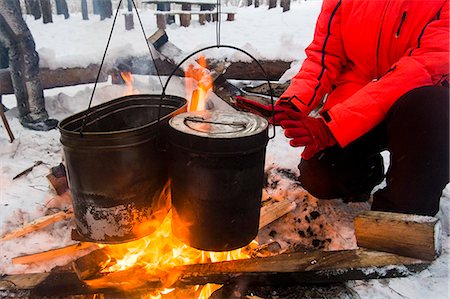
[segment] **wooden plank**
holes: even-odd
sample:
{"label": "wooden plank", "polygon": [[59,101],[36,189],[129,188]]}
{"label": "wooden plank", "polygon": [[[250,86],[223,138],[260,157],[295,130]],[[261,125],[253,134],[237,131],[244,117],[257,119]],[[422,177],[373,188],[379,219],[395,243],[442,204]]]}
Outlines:
{"label": "wooden plank", "polygon": [[79,258],[72,262],[72,267],[73,269],[80,279],[88,279],[93,277],[97,275],[104,269],[110,265],[114,264],[116,262],[110,258],[109,254],[109,250],[107,246],[100,249],[95,250],[84,256]]}
{"label": "wooden plank", "polygon": [[[41,68],[39,71],[39,76],[43,89],[48,89],[58,87],[78,85],[78,84],[95,83],[98,73],[99,65],[91,64],[83,69],[83,67],[65,68],[61,68],[53,70],[46,68]],[[0,87],[0,94],[13,94],[14,92],[8,68],[3,70],[0,70]],[[99,78],[98,82],[105,82],[107,79],[107,72],[103,69]]]}
{"label": "wooden plank", "polygon": [[[0,289],[30,289],[32,294],[42,296],[50,294],[54,296],[119,292],[126,287],[133,286],[133,291],[146,290],[153,290],[159,287],[164,283],[178,287],[201,284],[212,283],[224,284],[229,283],[244,283],[248,285],[268,285],[309,284],[339,282],[349,280],[400,277],[425,269],[431,262],[383,252],[372,251],[365,249],[356,249],[358,250],[300,252],[269,257],[203,264],[188,265],[174,268],[157,275],[148,274],[144,268],[136,267],[123,271],[111,273],[102,277],[83,282],[72,272],[53,273],[49,274],[45,273],[7,276],[0,280]],[[15,286],[6,280],[14,282]]]}
{"label": "wooden plank", "polygon": [[158,275],[148,274],[144,268],[136,267],[123,271],[111,273],[103,277],[85,282],[94,290],[106,288],[121,288],[123,282],[130,286],[130,281],[127,281],[126,277],[139,277],[138,281],[133,281],[133,289],[140,289],[158,285],[170,285],[169,281],[174,283],[170,286],[202,285],[209,283],[223,284],[234,283],[243,283],[250,285],[316,284],[321,283],[340,282],[350,280],[401,277],[420,271],[429,266],[430,262],[412,258],[399,256],[394,254],[363,249],[355,250],[299,252],[268,257],[202,264],[189,265],[176,267]]}
{"label": "wooden plank", "polygon": [[30,274],[25,274],[7,275],[0,278],[0,291],[19,290],[29,290],[33,288],[46,279],[51,273],[32,273]]}
{"label": "wooden plank", "polygon": [[60,212],[39,218],[16,229],[4,235],[0,238],[0,241],[5,241],[20,237],[25,235],[31,232],[41,229],[50,225],[57,222],[72,218],[73,216],[73,212],[60,211]]}
{"label": "wooden plank", "polygon": [[[253,87],[245,87],[243,88],[246,92],[260,94],[270,96],[270,89],[268,83],[263,83],[263,84]],[[291,82],[287,82],[285,83],[271,83],[271,86],[275,97],[280,97],[289,86]]]}
{"label": "wooden plank", "polygon": [[81,250],[98,248],[98,245],[91,243],[86,242],[78,243],[60,248],[54,249],[47,251],[34,254],[25,255],[12,258],[12,264],[24,264],[37,263],[47,261],[64,255],[73,254],[73,253]]}
{"label": "wooden plank", "polygon": [[441,246],[439,237],[441,225],[438,219],[434,217],[385,212],[367,211],[357,216],[354,220],[355,230],[355,234],[358,246],[383,251],[395,253],[401,255],[427,260],[433,260],[439,255]]}
{"label": "wooden plank", "polygon": [[268,205],[262,207],[260,213],[260,218],[259,229],[260,229],[269,224],[280,218],[288,213],[292,211],[296,208],[295,198],[293,199],[285,199],[281,201]]}
{"label": "wooden plank", "polygon": [[300,252],[267,257],[206,264],[189,265],[175,268],[172,273],[179,272],[178,283],[183,285],[192,284],[218,283],[223,284],[238,280],[249,284],[270,285],[288,283],[326,283],[350,280],[382,278],[406,276],[414,272],[421,271],[428,266],[430,262],[393,254],[362,249],[355,250]]}

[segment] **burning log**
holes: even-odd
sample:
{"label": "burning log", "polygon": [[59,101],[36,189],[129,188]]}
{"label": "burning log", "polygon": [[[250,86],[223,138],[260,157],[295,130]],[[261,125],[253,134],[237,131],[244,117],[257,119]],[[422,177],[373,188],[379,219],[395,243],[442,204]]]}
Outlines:
{"label": "burning log", "polygon": [[138,266],[122,271],[110,273],[100,278],[86,281],[92,290],[111,289],[117,288],[122,289],[130,286],[132,277],[139,278],[134,280],[132,286],[133,290],[142,289],[151,289],[157,287],[180,287],[190,285],[203,285],[209,283],[223,284],[232,283],[245,283],[249,285],[311,284],[337,282],[350,280],[401,277],[420,271],[429,266],[430,262],[383,252],[374,251],[365,249],[354,250],[299,252],[268,257],[181,266],[169,269],[164,273],[148,274],[144,268]]}
{"label": "burning log", "polygon": [[439,220],[433,217],[395,213],[368,211],[357,216],[354,221],[356,238],[358,246],[402,255],[431,261],[435,259],[440,253],[440,234],[441,226]]}
{"label": "burning log", "polygon": [[71,254],[78,251],[98,248],[97,244],[90,243],[86,243],[78,243],[64,247],[51,250],[34,254],[26,255],[13,258],[12,261],[13,264],[24,264],[37,263],[47,261],[63,255]]}
{"label": "burning log", "polygon": [[405,276],[411,273],[424,270],[431,262],[401,256],[393,254],[362,249],[355,250],[300,252],[267,257],[205,264],[189,265],[175,268],[173,272],[180,272],[177,285],[216,283],[223,284],[238,280],[249,284],[270,285],[294,283],[323,283],[362,279],[383,278]]}
{"label": "burning log", "polygon": [[60,211],[60,212],[50,215],[39,218],[16,229],[11,232],[6,234],[0,238],[0,241],[5,241],[20,237],[25,235],[31,232],[41,229],[50,225],[57,222],[68,219],[73,217],[73,212]]}
{"label": "burning log", "polygon": [[105,247],[100,249],[95,250],[84,256],[72,262],[72,267],[75,272],[80,279],[88,279],[98,275],[103,270],[110,265],[116,261],[111,259],[110,254],[108,247]]}

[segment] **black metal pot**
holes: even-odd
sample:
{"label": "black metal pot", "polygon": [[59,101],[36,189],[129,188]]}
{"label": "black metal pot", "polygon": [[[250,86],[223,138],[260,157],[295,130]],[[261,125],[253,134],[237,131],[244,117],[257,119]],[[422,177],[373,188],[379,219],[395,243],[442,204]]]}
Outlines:
{"label": "black metal pot", "polygon": [[71,116],[61,121],[59,125],[70,187],[72,193],[76,227],[78,232],[84,240],[105,243],[118,243],[134,240],[151,233],[158,227],[170,208],[169,198],[164,191],[168,180],[165,154],[160,149],[164,142],[159,131],[167,128],[169,118],[186,110],[186,99],[167,95],[163,101],[160,95],[133,95],[116,99]]}
{"label": "black metal pot", "polygon": [[240,112],[202,111],[179,114],[169,121],[168,135],[169,149],[169,174],[171,185],[173,212],[172,231],[177,238],[194,248],[212,251],[227,251],[245,246],[255,238],[258,232],[260,207],[264,176],[265,151],[268,139],[268,124],[266,120],[256,115]]}

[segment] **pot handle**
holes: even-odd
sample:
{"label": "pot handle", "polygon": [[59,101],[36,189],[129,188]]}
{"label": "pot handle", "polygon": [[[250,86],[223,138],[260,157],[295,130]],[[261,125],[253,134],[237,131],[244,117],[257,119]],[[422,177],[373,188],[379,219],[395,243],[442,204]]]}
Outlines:
{"label": "pot handle", "polygon": [[[165,93],[169,83],[171,79],[174,75],[176,71],[180,68],[183,63],[193,56],[203,51],[215,48],[227,48],[231,49],[236,50],[245,54],[249,57],[254,61],[255,61],[263,73],[269,86],[271,102],[272,112],[272,118],[274,121],[274,99],[273,95],[274,93],[268,76],[264,69],[260,63],[256,58],[246,51],[231,45],[223,45],[217,44],[219,45],[208,46],[195,51],[187,56],[180,62],[176,66],[172,71],[163,87],[161,95],[161,103],[159,107],[158,116],[158,124],[161,117],[161,113],[162,103],[166,95]],[[273,126],[273,135],[268,138],[272,140],[275,136],[275,126]]]}

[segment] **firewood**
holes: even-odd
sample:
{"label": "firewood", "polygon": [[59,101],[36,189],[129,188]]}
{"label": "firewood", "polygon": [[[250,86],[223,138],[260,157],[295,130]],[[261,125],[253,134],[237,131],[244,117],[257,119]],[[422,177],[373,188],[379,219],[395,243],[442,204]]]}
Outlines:
{"label": "firewood", "polygon": [[439,255],[441,246],[440,241],[440,230],[441,226],[439,220],[434,217],[385,212],[367,211],[357,216],[354,221],[356,239],[358,246],[371,249],[394,253],[405,256],[427,260],[433,260]]}
{"label": "firewood", "polygon": [[11,232],[7,233],[0,238],[0,241],[5,241],[20,237],[25,235],[29,233],[43,228],[60,221],[72,218],[73,216],[73,212],[60,211],[54,214],[42,217],[39,218],[16,229]]}
{"label": "firewood", "polygon": [[[246,92],[260,94],[270,96],[270,90],[269,85],[268,83],[264,83],[254,87],[245,87],[244,89]],[[271,87],[273,91],[275,97],[280,97],[289,86],[291,82],[288,82],[284,83],[271,83]]]}
{"label": "firewood", "polygon": [[0,279],[0,290],[23,289],[31,289],[32,294],[41,296],[50,294],[54,296],[116,292],[121,290],[125,287],[130,287],[132,278],[135,285],[134,291],[146,290],[150,291],[162,286],[166,286],[165,282],[173,282],[172,286],[180,287],[210,283],[216,283],[220,284],[245,282],[246,285],[265,285],[310,284],[337,282],[349,280],[397,277],[405,276],[415,272],[420,271],[429,266],[430,262],[383,252],[379,252],[365,249],[356,250],[299,252],[290,254],[283,254],[270,257],[181,266],[169,269],[164,273],[148,274],[143,267],[136,266],[127,270],[111,273],[100,278],[83,282],[79,280],[75,273],[50,273],[26,274],[21,276],[11,275]]}
{"label": "firewood", "polygon": [[97,275],[105,268],[115,263],[115,260],[111,260],[108,247],[106,247],[99,249],[95,250],[84,256],[79,258],[72,262],[72,267],[73,269],[80,279],[88,279],[93,277]]}
{"label": "firewood", "polygon": [[19,256],[11,259],[13,264],[26,264],[43,262],[65,255],[71,254],[81,250],[94,249],[98,248],[98,245],[96,244],[86,242],[78,243],[60,248],[54,249],[47,251],[29,255]]}
{"label": "firewood", "polygon": [[204,264],[188,265],[175,268],[171,273],[180,273],[177,285],[215,283],[224,284],[235,280],[244,281],[249,284],[272,285],[288,283],[324,283],[350,280],[382,278],[405,276],[414,272],[421,271],[428,266],[430,262],[383,252],[372,251],[365,249],[355,250],[299,252],[268,257]]}
{"label": "firewood", "polygon": [[54,189],[58,196],[63,194],[69,189],[68,182],[66,174],[65,166],[61,163],[59,165],[51,168],[51,172],[46,176],[49,182],[51,187]]}
{"label": "firewood", "polygon": [[383,252],[372,251],[367,249],[354,250],[299,252],[268,257],[181,266],[170,269],[163,275],[148,274],[144,268],[137,266],[124,271],[114,272],[97,279],[85,281],[93,290],[102,289],[121,288],[123,281],[129,287],[131,281],[127,281],[127,277],[139,277],[139,281],[134,281],[133,288],[140,289],[162,285],[166,287],[176,287],[190,285],[203,285],[207,283],[223,284],[244,282],[251,285],[263,285],[307,284],[338,282],[350,280],[401,277],[420,271],[429,266],[430,262]]}
{"label": "firewood", "polygon": [[285,199],[279,202],[267,205],[262,207],[260,213],[260,218],[259,229],[260,229],[278,219],[292,211],[296,208],[295,198],[291,199]]}
{"label": "firewood", "polygon": [[30,274],[25,274],[7,275],[0,278],[0,291],[15,290],[13,289],[22,290],[28,290],[33,288],[46,279],[51,273],[32,273]]}
{"label": "firewood", "polygon": [[11,179],[14,180],[20,178],[22,176],[27,174],[33,170],[34,168],[35,167],[40,165],[44,163],[42,161],[38,161],[33,164],[33,165],[22,171]]}

